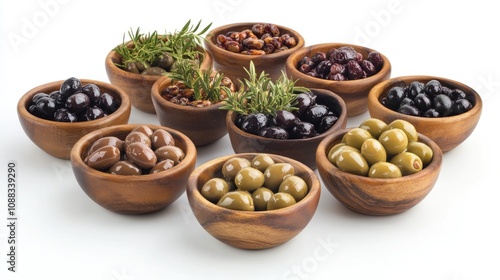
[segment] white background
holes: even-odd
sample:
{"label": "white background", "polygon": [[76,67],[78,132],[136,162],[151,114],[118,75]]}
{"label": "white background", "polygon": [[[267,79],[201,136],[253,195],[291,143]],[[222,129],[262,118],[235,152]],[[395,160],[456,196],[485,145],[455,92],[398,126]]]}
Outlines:
{"label": "white background", "polygon": [[[500,20],[492,1],[419,1],[397,0],[357,1],[304,1],[300,4],[289,2],[225,0],[192,1],[154,1],[41,0],[37,1],[0,1],[1,93],[0,193],[0,279],[101,279],[105,280],[202,279],[421,279],[433,280],[500,279],[499,263],[500,253],[498,162],[500,155],[496,136],[500,88],[498,28]],[[38,85],[72,76],[107,81],[104,63],[107,53],[123,40],[123,34],[138,27],[145,31],[174,31],[190,19],[215,26],[242,21],[271,22],[293,28],[303,34],[307,45],[328,42],[342,42],[364,45],[384,53],[391,61],[393,68],[392,77],[407,75],[435,75],[460,81],[478,90],[484,101],[483,114],[475,131],[461,146],[445,154],[441,174],[433,190],[419,205],[402,214],[386,217],[365,216],[344,209],[324,187],[317,211],[310,223],[298,236],[282,246],[262,251],[246,251],[229,247],[208,235],[196,221],[184,195],[164,211],[142,216],[119,215],[103,209],[87,197],[75,180],[69,162],[51,157],[37,148],[25,135],[17,118],[16,105],[21,95]],[[7,272],[7,164],[10,160],[17,163],[18,186],[17,273]],[[199,149],[198,165],[210,159],[233,153],[227,136],[212,145]],[[159,124],[155,116],[133,109],[129,123]],[[370,116],[366,113],[348,120],[348,126],[355,126]]]}

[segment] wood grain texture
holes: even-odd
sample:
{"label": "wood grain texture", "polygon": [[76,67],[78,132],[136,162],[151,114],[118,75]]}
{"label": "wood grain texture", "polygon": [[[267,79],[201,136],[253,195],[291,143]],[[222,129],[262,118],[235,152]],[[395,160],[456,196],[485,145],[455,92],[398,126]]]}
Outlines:
{"label": "wood grain texture", "polygon": [[237,153],[260,152],[280,155],[294,159],[303,163],[313,170],[316,169],[316,163],[315,152],[320,142],[328,135],[332,134],[341,129],[345,128],[347,123],[347,113],[346,106],[342,98],[328,90],[320,89],[311,89],[311,91],[317,95],[317,102],[321,104],[328,104],[337,110],[340,114],[336,123],[327,131],[315,137],[304,139],[290,139],[284,140],[267,138],[244,132],[235,125],[235,121],[237,114],[233,112],[229,112],[226,119],[228,133],[233,150]]}
{"label": "wood grain texture", "polygon": [[161,92],[168,86],[172,84],[172,80],[166,76],[159,79],[153,86],[151,92],[152,101],[159,121],[161,125],[175,129],[180,131],[190,138],[196,146],[204,146],[212,143],[218,140],[227,134],[227,130],[225,120],[227,111],[219,109],[222,103],[215,104],[210,106],[199,108],[175,104],[165,99],[161,96]]}
{"label": "wood grain texture", "polygon": [[424,143],[431,147],[433,151],[433,158],[430,164],[421,171],[411,175],[391,179],[373,178],[351,174],[340,170],[331,163],[327,157],[329,149],[341,141],[343,136],[350,129],[348,128],[329,136],[322,141],[317,149],[316,156],[319,174],[325,186],[334,197],[346,207],[356,212],[369,215],[392,215],[401,213],[413,207],[423,200],[433,188],[438,179],[442,163],[443,153],[434,141],[424,135],[419,133],[419,141]]}
{"label": "wood grain texture", "polygon": [[324,43],[306,47],[291,54],[288,58],[285,65],[286,74],[294,80],[297,80],[297,85],[312,88],[318,88],[330,90],[343,98],[346,104],[348,117],[359,115],[367,111],[368,94],[372,87],[385,80],[389,79],[392,67],[390,61],[385,55],[381,54],[384,60],[384,64],[381,70],[375,75],[363,79],[346,81],[335,81],[313,77],[300,72],[297,68],[299,61],[306,56],[310,57],[317,52],[327,52],[334,48],[338,48],[342,46],[348,46],[352,47],[366,58],[369,53],[374,50],[366,47],[342,43]]}
{"label": "wood grain texture", "polygon": [[55,157],[63,159],[69,159],[71,150],[74,144],[83,136],[88,133],[101,128],[115,125],[128,123],[131,111],[131,103],[129,98],[125,92],[119,88],[111,84],[99,81],[87,79],[80,79],[83,85],[92,83],[98,86],[102,93],[106,92],[121,100],[121,105],[115,112],[105,117],[96,120],[70,123],[47,120],[32,115],[28,110],[33,96],[39,92],[43,92],[49,94],[54,91],[59,90],[64,80],[57,81],[38,86],[30,90],[22,96],[18,102],[17,107],[18,118],[23,129],[26,134],[34,144],[47,153]]}
{"label": "wood grain texture", "polygon": [[281,52],[263,55],[247,55],[231,52],[220,48],[216,46],[216,39],[218,34],[225,34],[230,31],[242,31],[250,28],[258,22],[245,22],[241,23],[236,23],[225,25],[212,29],[208,34],[204,43],[205,48],[212,56],[214,69],[219,70],[236,83],[239,81],[249,77],[244,68],[249,69],[250,61],[253,61],[258,75],[264,70],[272,80],[277,80],[285,69],[285,62],[289,55],[298,50],[304,47],[305,41],[300,33],[290,28],[280,25],[276,25],[283,34],[287,33],[293,36],[297,39],[297,46]]}
{"label": "wood grain texture", "polygon": [[[482,99],[476,91],[465,84],[445,78],[432,76],[405,76],[401,77],[396,77],[378,84],[370,91],[368,99],[368,108],[370,116],[376,118],[380,119],[387,123],[397,119],[402,119],[408,121],[414,125],[417,131],[427,136],[436,142],[443,152],[447,152],[457,147],[470,136],[478,123],[482,112]],[[392,110],[382,105],[380,100],[385,97],[387,90],[396,85],[407,85],[413,81],[419,81],[425,83],[434,79],[440,81],[443,85],[453,89],[460,89],[467,93],[472,95],[475,102],[474,107],[469,111],[459,115],[447,117],[435,118],[418,117],[406,115]]]}
{"label": "wood grain texture", "polygon": [[276,155],[269,155],[277,162],[288,162],[294,166],[295,174],[303,178],[309,186],[309,192],[301,201],[289,207],[268,211],[240,211],[223,208],[205,199],[200,192],[201,188],[209,179],[221,176],[222,165],[229,159],[235,157],[253,158],[257,153],[246,153],[217,158],[201,165],[193,172],[189,178],[187,190],[187,195],[190,206],[196,218],[202,227],[211,235],[222,242],[230,246],[243,249],[267,249],[283,244],[298,235],[307,225],[312,218],[319,202],[321,187],[319,179],[311,169],[299,162],[288,158]]}
{"label": "wood grain texture", "polygon": [[185,157],[179,164],[168,170],[154,174],[150,174],[135,176],[129,176],[115,175],[96,170],[84,163],[84,159],[91,145],[100,138],[108,136],[115,136],[123,140],[137,124],[128,124],[104,128],[85,135],[75,145],[71,152],[71,163],[74,174],[79,185],[88,196],[99,205],[108,210],[122,214],[144,214],[154,212],[165,208],[179,198],[185,191],[190,173],[195,169],[197,153],[196,148],[189,138],[176,130],[156,125],[146,125],[154,130],[161,128],[167,130],[173,137],[177,146],[183,150]]}

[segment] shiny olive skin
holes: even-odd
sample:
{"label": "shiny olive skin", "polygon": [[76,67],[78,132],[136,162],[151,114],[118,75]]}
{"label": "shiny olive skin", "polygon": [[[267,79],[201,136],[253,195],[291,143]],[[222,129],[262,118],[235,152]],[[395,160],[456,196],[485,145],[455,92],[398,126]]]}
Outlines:
{"label": "shiny olive skin", "polygon": [[401,171],[396,165],[389,162],[377,162],[371,166],[368,172],[368,177],[377,178],[395,178],[402,177],[402,175]]}
{"label": "shiny olive skin", "polygon": [[254,157],[251,162],[251,166],[263,172],[271,165],[275,163],[273,159],[268,155],[264,154],[259,154]]}
{"label": "shiny olive skin", "polygon": [[202,196],[213,203],[217,203],[229,190],[229,186],[228,184],[224,179],[220,178],[213,178],[208,181],[202,186],[201,191]]}
{"label": "shiny olive skin", "polygon": [[265,180],[264,175],[261,171],[255,168],[251,167],[245,167],[240,170],[235,176],[234,181],[238,189],[240,190],[252,192],[257,189],[263,186]]}
{"label": "shiny olive skin", "polygon": [[175,146],[175,141],[171,134],[167,131],[163,129],[156,129],[151,136],[151,147],[155,150],[163,146]]}
{"label": "shiny olive skin", "polygon": [[345,143],[348,145],[360,150],[362,145],[366,139],[373,138],[373,137],[367,130],[357,127],[359,128],[354,128],[345,133],[343,137],[341,142]]}
{"label": "shiny olive skin", "polygon": [[141,132],[130,132],[126,137],[124,141],[125,148],[130,144],[135,142],[139,142],[143,143],[149,147],[151,148],[151,139],[145,134]]}
{"label": "shiny olive skin", "polygon": [[134,164],[129,161],[119,160],[121,161],[116,162],[114,165],[109,168],[108,172],[112,174],[118,175],[135,176],[140,175],[142,174],[142,170]]}
{"label": "shiny olive skin", "polygon": [[149,173],[152,174],[158,173],[166,170],[170,169],[175,166],[175,164],[172,160],[168,159],[165,159],[167,160],[159,161],[150,169]]}
{"label": "shiny olive skin", "polygon": [[300,201],[301,200],[307,195],[308,191],[308,186],[306,182],[300,177],[295,175],[290,175],[292,176],[287,176],[281,183],[279,187],[278,192],[288,193],[293,196],[296,202]]}
{"label": "shiny olive skin", "polygon": [[418,141],[418,134],[416,129],[414,125],[409,122],[405,120],[400,119],[396,119],[387,125],[391,128],[398,128],[404,131],[407,136],[409,142],[410,141]]}
{"label": "shiny olive skin", "polygon": [[292,205],[296,203],[296,202],[292,195],[288,193],[283,193],[279,192],[274,194],[268,202],[267,206],[267,210],[274,210],[284,208]]}
{"label": "shiny olive skin", "polygon": [[181,148],[180,148],[176,146],[164,146],[155,150],[154,152],[156,156],[158,161],[169,159],[173,161],[175,165],[176,164],[180,163],[185,156],[185,155]]}
{"label": "shiny olive skin", "polygon": [[252,197],[250,193],[246,191],[237,190],[226,193],[218,202],[217,205],[226,208],[234,210],[249,211],[254,211],[255,209]]}
{"label": "shiny olive skin", "polygon": [[141,142],[136,142],[129,144],[126,148],[126,155],[129,161],[133,162],[135,164],[139,167],[145,169],[153,168],[157,162],[157,158],[153,150],[145,144]]}
{"label": "shiny olive skin", "polygon": [[381,134],[378,140],[384,147],[386,151],[388,156],[392,156],[400,153],[406,150],[408,143],[408,138],[405,132],[398,128],[393,128],[385,131]]}
{"label": "shiny olive skin", "polygon": [[274,194],[272,191],[267,188],[263,187],[262,187],[252,192],[252,198],[254,203],[254,207],[256,211],[262,211],[267,210],[267,206],[268,202]]}
{"label": "shiny olive skin", "polygon": [[336,160],[337,160],[339,154],[344,150],[351,150],[359,152],[361,151],[357,149],[348,145],[345,143],[338,143],[332,147],[329,151],[328,156],[327,156],[329,160],[332,164],[336,164]]}
{"label": "shiny olive skin", "polygon": [[361,123],[358,127],[366,130],[371,134],[373,138],[378,139],[381,133],[388,129],[389,127],[385,122],[379,119],[373,118],[369,118]]}
{"label": "shiny olive skin", "polygon": [[362,144],[360,152],[370,166],[378,162],[383,162],[387,161],[387,154],[385,149],[383,145],[376,139],[368,139]]}
{"label": "shiny olive skin", "polygon": [[345,150],[340,153],[336,161],[336,166],[342,171],[358,175],[365,176],[368,174],[369,166],[367,162],[361,154],[360,152],[349,150]]}
{"label": "shiny olive skin", "polygon": [[433,152],[431,148],[427,145],[425,143],[419,142],[410,142],[406,151],[409,152],[416,154],[422,161],[424,167],[428,165],[429,165],[432,160],[433,156]]}
{"label": "shiny olive skin", "polygon": [[222,171],[223,177],[227,180],[234,180],[234,179],[236,175],[242,168],[249,167],[251,166],[251,162],[247,159],[238,157],[235,157],[228,160],[224,163],[222,167]]}
{"label": "shiny olive skin", "polygon": [[267,188],[276,193],[278,190],[281,183],[285,177],[290,175],[294,175],[295,171],[293,166],[288,163],[275,163],[267,168],[264,173],[265,180],[264,185]]}
{"label": "shiny olive skin", "polygon": [[403,152],[394,156],[390,161],[390,162],[394,164],[400,169],[403,176],[413,174],[422,170],[423,166],[422,160],[415,154],[413,153],[407,152]]}
{"label": "shiny olive skin", "polygon": [[92,154],[93,152],[102,147],[107,146],[113,146],[117,147],[120,151],[123,151],[123,140],[113,136],[108,136],[99,139],[94,142],[90,148],[88,152],[88,155]]}
{"label": "shiny olive skin", "polygon": [[153,134],[153,130],[149,127],[146,125],[139,125],[135,127],[134,127],[131,132],[139,132],[143,133],[149,137],[151,138]]}
{"label": "shiny olive skin", "polygon": [[106,170],[120,160],[120,151],[117,147],[111,146],[103,146],[95,151],[91,154],[90,154],[86,160],[87,165],[92,168],[99,170]]}

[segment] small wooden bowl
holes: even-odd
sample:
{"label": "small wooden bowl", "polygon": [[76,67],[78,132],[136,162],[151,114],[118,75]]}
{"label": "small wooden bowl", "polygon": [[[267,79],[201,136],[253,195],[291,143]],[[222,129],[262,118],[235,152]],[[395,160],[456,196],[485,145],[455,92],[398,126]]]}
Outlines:
{"label": "small wooden bowl", "polygon": [[103,128],[90,133],[81,138],[74,146],[71,152],[71,162],[73,171],[78,183],[83,190],[91,199],[104,208],[117,213],[126,214],[144,214],[154,212],[165,208],[179,198],[185,191],[189,175],[194,170],[196,163],[197,151],[190,139],[178,131],[165,127],[153,125],[146,125],[155,130],[161,128],[166,130],[174,137],[175,145],[183,150],[185,157],[179,164],[168,170],[154,174],[148,174],[136,176],[114,175],[91,168],[83,161],[89,149],[94,142],[103,137],[114,136],[123,140],[137,124],[129,124]]}
{"label": "small wooden bowl", "polygon": [[31,104],[32,97],[39,92],[43,92],[49,94],[54,91],[59,90],[64,80],[57,81],[41,85],[30,90],[21,97],[17,106],[17,111],[19,120],[23,129],[32,142],[47,153],[55,157],[65,159],[69,159],[71,150],[74,144],[84,135],[97,129],[109,126],[128,123],[131,111],[131,103],[129,98],[123,90],[111,84],[99,81],[86,79],[80,79],[83,85],[91,83],[97,85],[100,89],[102,93],[106,92],[121,100],[121,105],[115,112],[105,117],[96,120],[70,123],[53,121],[40,118],[30,113],[28,109]]}
{"label": "small wooden bowl", "polygon": [[311,88],[318,88],[330,90],[343,98],[346,104],[348,117],[359,115],[367,111],[367,101],[368,94],[372,87],[381,82],[388,79],[391,73],[391,63],[387,57],[381,54],[384,61],[382,69],[375,75],[363,79],[344,81],[334,81],[310,76],[300,72],[297,68],[299,61],[306,56],[310,57],[317,52],[327,52],[332,49],[344,46],[350,46],[360,53],[366,58],[369,53],[374,50],[366,47],[342,43],[324,43],[306,47],[291,54],[286,61],[286,72],[293,80],[297,80],[296,85]]}
{"label": "small wooden bowl", "polygon": [[152,99],[159,122],[162,126],[166,126],[180,131],[190,138],[196,146],[204,146],[212,143],[218,140],[227,134],[225,122],[227,111],[218,108],[224,103],[214,104],[210,106],[200,108],[196,108],[191,106],[178,105],[165,99],[161,96],[161,92],[168,86],[172,84],[172,79],[165,76],[154,82],[151,92]]}
{"label": "small wooden bowl", "polygon": [[263,211],[240,211],[223,208],[205,199],[200,192],[201,188],[209,179],[222,176],[221,170],[224,162],[233,157],[243,157],[251,160],[257,153],[244,153],[217,158],[203,164],[194,171],[189,178],[187,189],[187,196],[191,208],[200,225],[211,235],[220,241],[230,246],[243,249],[266,249],[280,245],[290,240],[300,233],[307,225],[316,211],[321,191],[320,181],[315,173],[305,165],[292,159],[276,155],[270,155],[275,162],[288,162],[294,167],[295,175],[299,176],[305,180],[309,188],[308,194],[299,202],[291,206],[275,210]]}
{"label": "small wooden bowl", "polygon": [[[122,58],[116,51],[112,50],[108,54],[105,61],[105,66],[107,75],[110,82],[126,91],[130,98],[134,107],[144,112],[148,113],[155,114],[155,109],[151,99],[151,89],[154,83],[162,76],[160,75],[145,75],[128,72],[115,65],[121,63]],[[203,69],[212,69],[212,59],[209,53],[201,49],[199,50],[204,52],[204,58],[200,66]]]}
{"label": "small wooden bowl", "polygon": [[[370,116],[381,120],[388,123],[396,119],[402,119],[411,122],[419,132],[429,137],[445,152],[452,150],[466,140],[474,130],[480,118],[482,110],[482,99],[476,91],[468,86],[456,81],[444,78],[432,76],[406,76],[402,77],[396,77],[380,83],[371,90],[368,97],[368,108]],[[387,90],[394,86],[400,85],[404,86],[414,81],[419,81],[425,83],[431,80],[438,80],[443,85],[453,89],[460,89],[467,93],[472,95],[475,102],[474,107],[470,110],[462,114],[448,117],[433,118],[419,117],[406,115],[392,110],[384,106],[380,101],[386,94]]]}
{"label": "small wooden bowl", "polygon": [[252,26],[259,22],[245,22],[241,23],[235,23],[221,26],[209,31],[204,44],[207,51],[212,55],[214,68],[220,71],[234,82],[249,77],[244,68],[249,69],[250,61],[254,63],[257,75],[264,71],[267,73],[272,80],[277,80],[285,69],[285,62],[289,55],[302,48],[305,43],[304,38],[296,31],[287,27],[276,25],[283,34],[287,33],[296,38],[297,42],[297,46],[281,52],[263,55],[248,55],[231,52],[220,48],[216,45],[217,41],[216,39],[219,34],[225,34],[230,31],[242,31],[247,29],[251,30]]}
{"label": "small wooden bowl", "polygon": [[326,136],[346,127],[347,121],[347,112],[345,103],[339,96],[330,91],[322,89],[309,89],[316,94],[318,103],[327,104],[335,109],[340,114],[336,123],[328,130],[321,134],[311,138],[303,139],[290,139],[284,140],[267,138],[245,132],[236,126],[235,121],[238,115],[230,110],[226,117],[226,121],[228,133],[232,147],[235,153],[248,153],[257,152],[275,154],[291,158],[303,163],[313,170],[316,170],[316,165],[315,152],[319,144]]}
{"label": "small wooden bowl", "polygon": [[328,160],[327,156],[329,151],[335,144],[340,143],[344,134],[351,129],[344,129],[333,134],[324,139],[320,144],[316,152],[316,157],[319,173],[324,185],[334,197],[346,207],[356,212],[369,215],[391,215],[401,213],[413,207],[423,200],[433,188],[438,178],[441,169],[443,153],[434,141],[419,132],[419,141],[428,145],[433,150],[433,160],[421,171],[414,174],[392,179],[373,178],[351,174],[340,170]]}

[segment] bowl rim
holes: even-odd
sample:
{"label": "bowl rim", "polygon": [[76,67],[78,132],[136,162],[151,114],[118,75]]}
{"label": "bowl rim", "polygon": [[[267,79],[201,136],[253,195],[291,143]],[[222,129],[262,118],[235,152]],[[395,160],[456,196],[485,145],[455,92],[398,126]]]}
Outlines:
{"label": "bowl rim", "polygon": [[[371,89],[368,95],[369,110],[373,106],[372,110],[380,111],[386,115],[392,115],[410,121],[423,121],[431,123],[441,123],[445,120],[455,120],[458,122],[468,119],[472,115],[480,114],[483,106],[483,102],[480,95],[472,88],[467,85],[455,80],[439,76],[423,75],[408,75],[402,76],[394,77],[379,83]],[[431,80],[438,80],[440,83],[448,85],[453,85],[457,88],[461,88],[466,89],[466,92],[472,94],[475,99],[475,103],[470,110],[461,114],[457,115],[443,117],[431,118],[427,117],[406,115],[388,108],[380,103],[380,97],[386,93],[384,89],[394,86],[397,84],[407,84],[408,81],[428,81]]]}
{"label": "bowl rim", "polygon": [[97,85],[102,91],[101,87],[109,88],[105,92],[111,91],[120,97],[121,103],[116,111],[104,117],[95,120],[76,122],[60,122],[53,120],[49,120],[38,117],[32,114],[27,110],[26,105],[30,102],[32,97],[37,93],[44,92],[50,95],[50,92],[47,93],[47,88],[51,91],[57,90],[65,80],[54,81],[37,86],[26,92],[18,101],[17,110],[21,117],[33,123],[41,123],[47,126],[55,127],[73,129],[79,126],[84,127],[95,125],[101,125],[104,123],[113,122],[123,114],[130,113],[131,109],[131,102],[130,98],[126,92],[120,88],[110,83],[91,79],[79,79],[83,85],[92,83]]}
{"label": "bowl rim", "polygon": [[[208,161],[197,167],[191,174],[188,179],[187,190],[188,196],[192,196],[189,200],[203,205],[207,208],[214,212],[221,212],[237,214],[239,217],[248,218],[255,218],[264,215],[280,216],[288,212],[292,212],[298,207],[304,207],[312,203],[321,196],[321,184],[317,174],[304,164],[291,158],[274,154],[254,152],[256,153],[242,153],[222,156]],[[203,197],[200,191],[201,186],[198,186],[198,179],[201,174],[214,165],[221,165],[229,159],[237,157],[250,157],[262,154],[270,155],[274,160],[278,159],[282,162],[292,163],[292,165],[300,167],[303,171],[308,174],[313,186],[308,186],[308,192],[306,196],[295,204],[280,209],[256,211],[246,211],[230,209],[219,206]]]}
{"label": "bowl rim", "polygon": [[[74,145],[70,154],[70,160],[73,168],[77,168],[82,170],[82,173],[88,174],[101,180],[123,180],[135,182],[149,181],[167,177],[185,172],[193,162],[196,163],[197,155],[196,147],[190,139],[180,131],[167,127],[159,125],[147,124],[122,124],[101,128],[87,134],[80,138]],[[181,139],[186,146],[185,157],[181,162],[165,172],[160,172],[153,174],[142,174],[137,176],[121,175],[107,173],[93,168],[84,163],[82,156],[83,150],[85,146],[89,147],[91,146],[86,144],[94,138],[98,139],[109,136],[114,136],[118,133],[130,132],[134,127],[144,125],[154,129],[164,129],[175,137]]]}
{"label": "bowl rim", "polygon": [[[390,60],[382,53],[376,50],[364,46],[347,43],[337,42],[330,42],[328,43],[321,43],[307,46],[294,52],[287,58],[286,63],[287,74],[302,79],[306,79],[312,82],[326,83],[327,85],[332,86],[337,85],[352,86],[361,84],[367,86],[382,79],[386,75],[391,72],[392,66]],[[335,48],[343,46],[349,46],[355,49],[363,49],[369,51],[377,51],[382,56],[384,63],[381,69],[375,75],[361,79],[353,80],[337,81],[314,77],[304,74],[297,69],[296,65],[291,62],[297,58],[303,58],[306,54],[315,52],[315,50],[325,48]]]}

